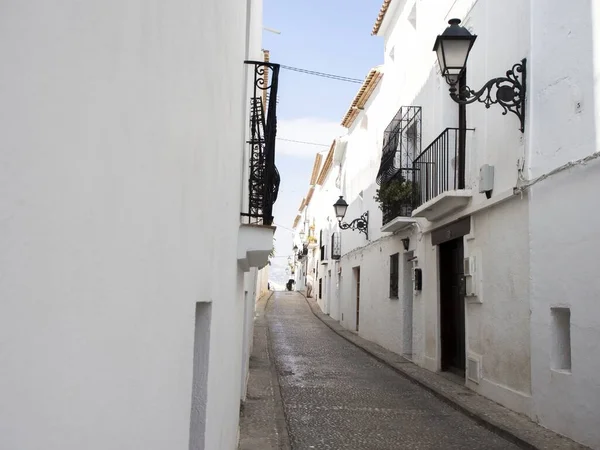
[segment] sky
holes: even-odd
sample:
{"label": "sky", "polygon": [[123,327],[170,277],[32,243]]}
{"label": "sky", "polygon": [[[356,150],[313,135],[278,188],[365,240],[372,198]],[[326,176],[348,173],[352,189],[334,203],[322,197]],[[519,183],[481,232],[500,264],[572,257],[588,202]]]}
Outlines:
{"label": "sky", "polygon": [[[275,257],[271,260],[270,281],[277,286],[283,286],[289,277],[286,273],[287,257],[293,254],[291,228],[302,198],[306,195],[316,153],[327,151],[334,138],[346,133],[340,123],[361,84],[338,81],[282,69],[280,73],[277,111],[278,121],[277,138],[317,143],[322,145],[308,145],[278,140],[276,146],[276,164],[281,176],[279,195],[274,207],[275,224],[277,228],[275,235]],[[263,48],[270,51],[271,62],[294,67],[359,79],[363,80],[371,68],[383,63],[383,38],[371,36],[371,31],[383,0],[264,0],[264,26],[282,32],[278,34],[263,30]]]}

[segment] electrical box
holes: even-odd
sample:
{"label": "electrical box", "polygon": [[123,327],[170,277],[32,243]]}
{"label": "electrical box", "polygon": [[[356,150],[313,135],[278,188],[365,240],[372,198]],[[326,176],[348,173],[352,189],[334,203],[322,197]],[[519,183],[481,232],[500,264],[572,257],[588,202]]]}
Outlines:
{"label": "electrical box", "polygon": [[494,167],[487,164],[480,167],[479,186],[479,193],[487,193],[492,191],[494,186]]}
{"label": "electrical box", "polygon": [[470,257],[464,258],[464,282],[463,280],[464,295],[467,297],[477,297],[476,268],[476,260],[474,256]]}
{"label": "electrical box", "polygon": [[421,291],[422,289],[422,269],[420,268],[414,268],[413,270],[413,274],[414,290],[417,291]]}
{"label": "electrical box", "polygon": [[464,258],[464,275],[467,276],[473,276],[475,272],[475,257],[473,256],[471,257]]}

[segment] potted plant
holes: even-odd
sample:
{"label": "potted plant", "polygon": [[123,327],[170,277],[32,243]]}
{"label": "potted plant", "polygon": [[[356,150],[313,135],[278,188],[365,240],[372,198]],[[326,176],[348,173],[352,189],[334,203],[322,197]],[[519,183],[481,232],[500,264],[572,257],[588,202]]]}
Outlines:
{"label": "potted plant", "polygon": [[381,185],[380,189],[377,190],[374,198],[379,204],[379,208],[385,213],[383,214],[392,213],[396,216],[409,216],[412,212],[412,207],[414,195],[414,187],[412,182],[404,179],[395,179]]}

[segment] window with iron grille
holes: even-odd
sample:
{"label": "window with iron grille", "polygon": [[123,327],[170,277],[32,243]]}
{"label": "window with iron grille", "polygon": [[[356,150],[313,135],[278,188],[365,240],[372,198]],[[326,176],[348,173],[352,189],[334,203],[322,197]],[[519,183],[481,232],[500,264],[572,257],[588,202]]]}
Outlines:
{"label": "window with iron grille", "polygon": [[390,295],[389,293],[390,298],[398,298],[398,293],[399,271],[399,252],[390,256]]}
{"label": "window with iron grille", "polygon": [[[379,169],[376,180],[379,185],[385,184],[398,176],[398,172],[403,171],[411,172],[413,169],[413,161],[420,154],[421,148],[421,106],[402,106],[384,131],[382,155]],[[401,175],[408,178],[409,173]]]}
{"label": "window with iron grille", "polygon": [[319,278],[319,294],[318,294],[320,299],[322,299],[322,278]]}
{"label": "window with iron grille", "polygon": [[381,187],[379,191],[396,190],[400,189],[402,193],[399,198],[393,201],[388,201],[380,205],[383,212],[383,224],[387,223],[396,217],[411,215],[418,189],[415,179],[416,175],[414,162],[419,156],[421,152],[421,106],[402,106],[385,130],[384,135],[381,161],[376,180]]}
{"label": "window with iron grille", "polygon": [[333,234],[332,232],[331,243],[331,256],[332,260],[339,260],[341,257],[341,233],[339,232],[334,232]]}

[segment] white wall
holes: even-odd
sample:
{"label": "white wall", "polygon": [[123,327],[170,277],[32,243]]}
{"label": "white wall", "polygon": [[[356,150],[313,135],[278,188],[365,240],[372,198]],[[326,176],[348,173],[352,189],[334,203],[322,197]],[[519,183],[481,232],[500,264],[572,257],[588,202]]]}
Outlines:
{"label": "white wall", "polygon": [[0,74],[0,145],[1,234],[0,271],[0,340],[3,344],[0,384],[0,447],[12,450],[106,448],[151,449],[187,448],[189,439],[194,331],[196,301],[212,301],[206,440],[206,449],[234,449],[236,442],[239,408],[243,319],[243,277],[236,265],[236,240],[241,202],[244,135],[245,71],[246,1],[237,0],[203,3],[174,0],[167,7],[139,0],[86,2],[8,1],[0,19],[0,53],[5,65]]}
{"label": "white wall", "polygon": [[[467,77],[469,86],[479,89],[489,78],[501,76],[516,63],[529,56],[530,46],[529,24],[530,18],[529,3],[518,0],[501,2],[462,0],[434,8],[426,3],[410,1],[393,3],[383,27],[386,51],[382,80],[348,132],[346,157],[342,169],[345,182],[343,191],[350,206],[346,217],[350,220],[369,210],[369,241],[355,231],[343,231],[341,306],[342,324],[353,330],[356,325],[356,307],[352,267],[361,266],[360,335],[398,353],[403,353],[403,322],[406,318],[403,299],[389,300],[389,256],[398,251],[403,254],[401,238],[410,237],[410,248],[416,258],[414,264],[423,269],[423,291],[413,294],[413,360],[431,370],[441,370],[438,247],[431,244],[431,232],[442,225],[472,215],[472,231],[465,241],[465,257],[475,256],[479,273],[479,298],[467,304],[466,353],[481,360],[481,379],[479,384],[468,382],[469,387],[513,409],[529,414],[531,410],[530,346],[528,288],[529,261],[528,238],[528,197],[516,198],[491,208],[478,209],[494,202],[478,192],[479,167],[484,163],[495,166],[494,196],[510,193],[518,181],[518,170],[525,156],[526,138],[519,130],[519,120],[512,114],[502,115],[502,109],[496,106],[487,111],[482,103],[467,106],[467,126],[476,130],[468,132],[467,149],[466,185],[474,191],[470,207],[434,223],[421,219],[418,227],[410,227],[393,236],[381,232],[381,212],[373,198],[378,187],[375,180],[380,161],[383,131],[400,107],[413,105],[422,107],[421,150],[425,149],[446,127],[458,127],[458,106],[449,97],[447,84],[437,72],[436,55],[431,50],[436,35],[443,31],[449,18],[458,17],[478,37],[470,57]],[[401,278],[399,285],[400,292],[406,291]],[[507,22],[511,24],[509,33],[503,28]]]}
{"label": "white wall", "polygon": [[[530,191],[531,281],[531,335],[533,392],[536,418],[544,425],[594,448],[600,448],[599,412],[600,398],[600,360],[596,346],[600,336],[599,309],[596,296],[600,288],[597,275],[597,255],[600,250],[600,217],[595,207],[600,166],[596,160],[588,164],[559,173],[533,186]],[[536,12],[532,26],[532,54],[530,96],[533,101],[530,114],[531,140],[529,159],[530,178],[538,177],[568,162],[589,156],[598,151],[599,96],[598,69],[600,62],[599,28],[600,20],[598,5],[590,1],[579,2],[566,10],[561,2],[532,0],[532,9]],[[551,307],[570,307],[571,371],[553,370]]]}

